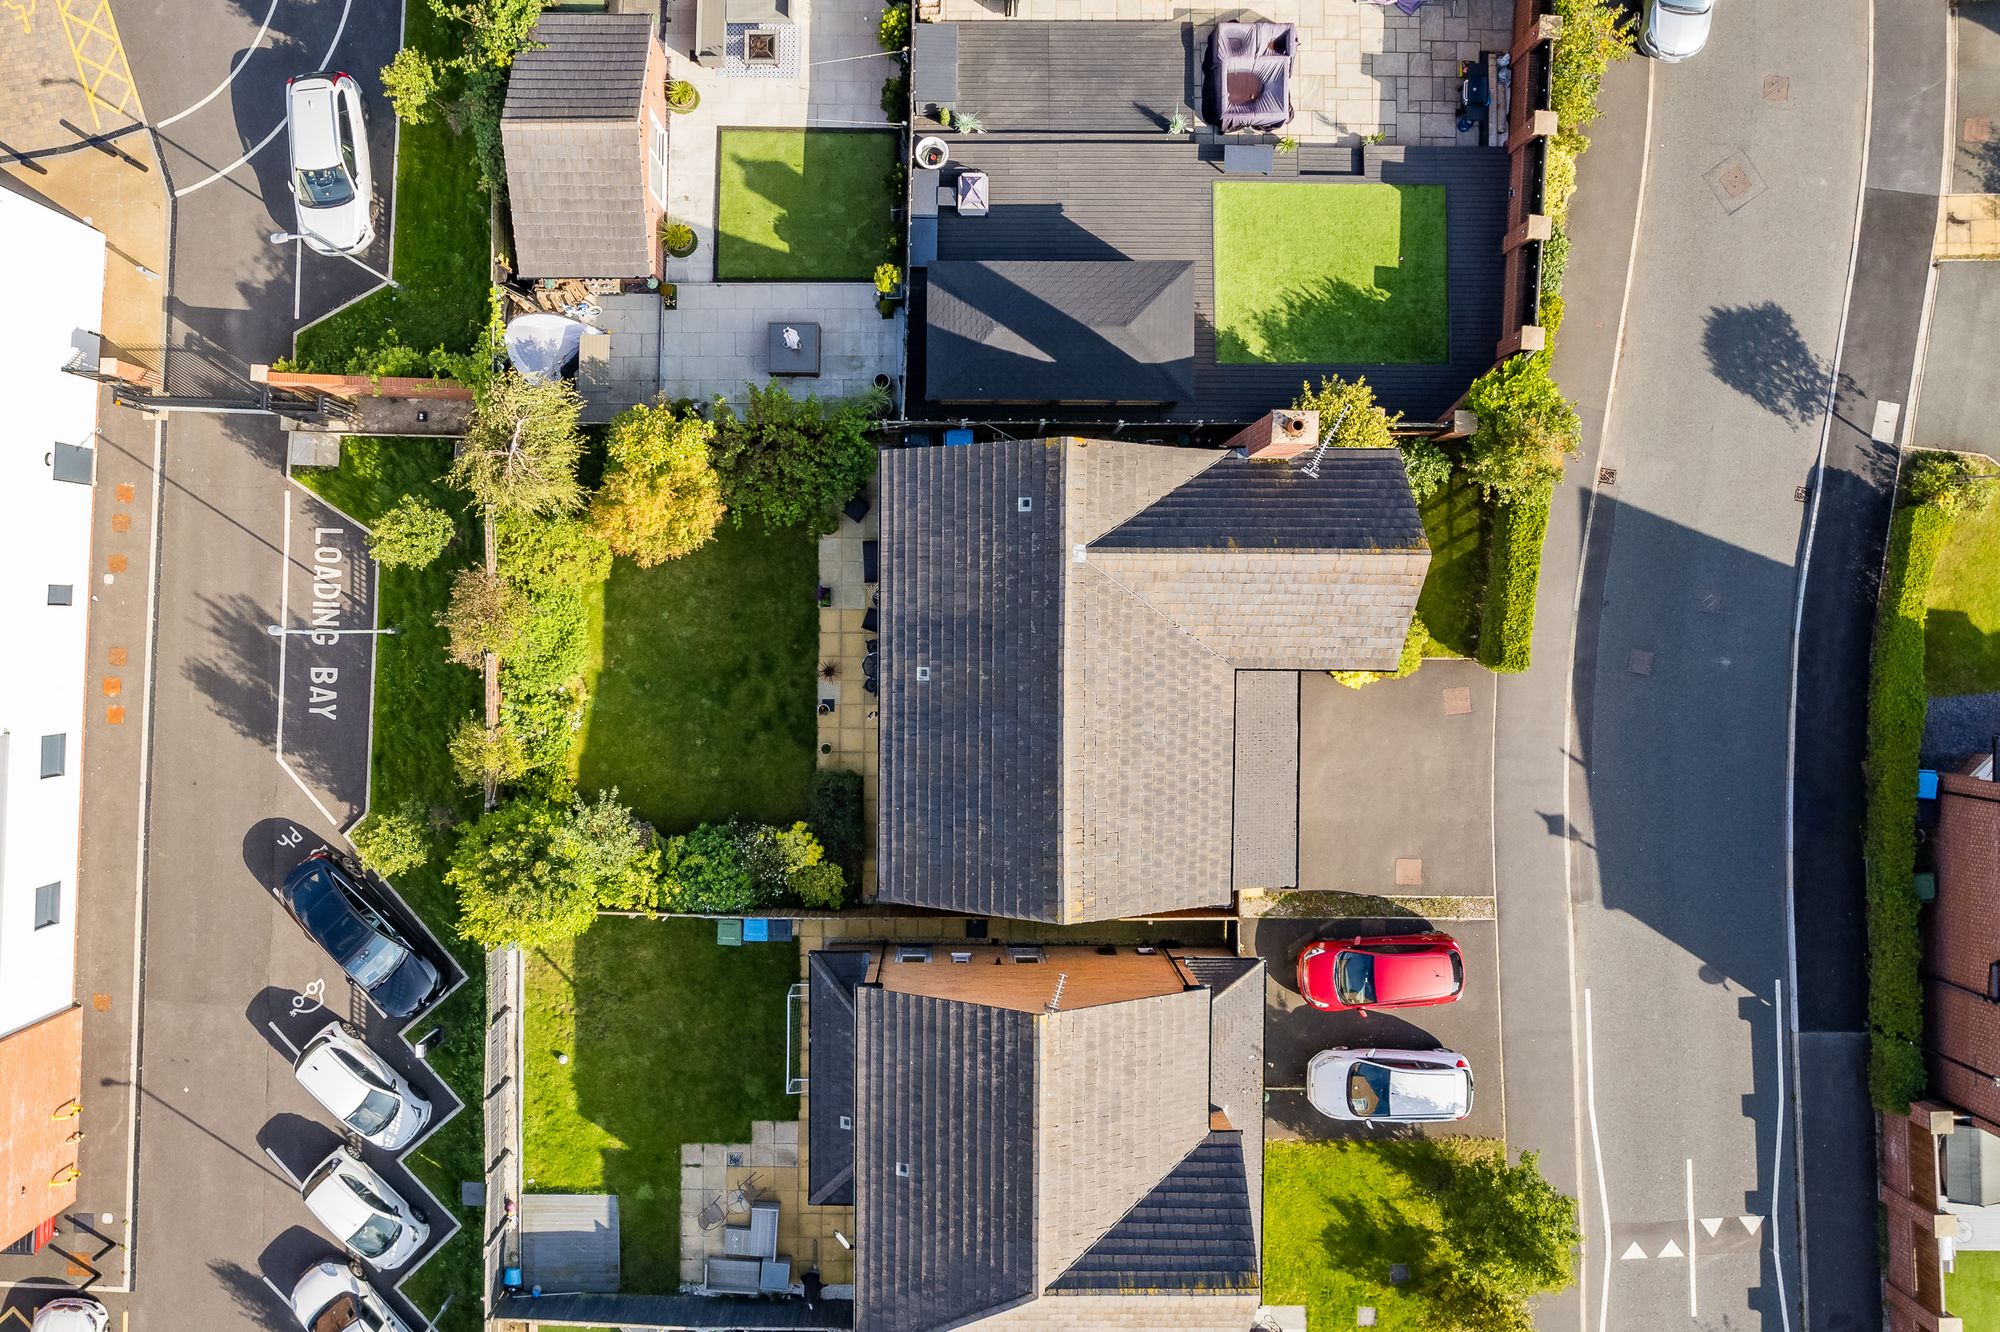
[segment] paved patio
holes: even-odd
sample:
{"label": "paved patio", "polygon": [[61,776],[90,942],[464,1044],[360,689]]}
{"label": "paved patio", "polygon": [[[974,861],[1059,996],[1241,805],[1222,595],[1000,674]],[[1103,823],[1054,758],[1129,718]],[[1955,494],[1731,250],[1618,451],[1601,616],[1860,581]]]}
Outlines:
{"label": "paved patio", "polygon": [[[1512,0],[1434,0],[1413,16],[1356,0],[1302,0],[1274,16],[1298,23],[1299,41],[1292,92],[1295,116],[1283,132],[1304,142],[1357,142],[1380,134],[1386,142],[1406,146],[1454,146],[1476,141],[1455,129],[1461,62],[1511,47]],[[1193,58],[1200,63],[1210,22],[1250,11],[1194,10],[1173,0],[1018,0],[1015,21],[1172,21],[1196,24]],[[941,0],[940,19],[954,23],[1004,19],[1004,0]]]}
{"label": "paved patio", "polygon": [[843,515],[835,532],[821,539],[819,550],[820,582],[831,591],[831,604],[819,610],[819,661],[835,665],[836,679],[818,679],[816,693],[822,704],[831,701],[832,708],[817,715],[818,762],[821,766],[861,773],[863,782],[864,827],[869,830],[862,868],[861,897],[873,901],[876,884],[875,828],[877,816],[879,757],[878,696],[865,688],[865,656],[880,632],[865,628],[865,619],[875,603],[876,586],[865,581],[863,545],[880,535],[873,483],[867,492],[872,508],[858,521]]}
{"label": "paved patio", "polygon": [[[685,397],[704,402],[723,396],[739,407],[746,401],[746,384],[768,378],[768,326],[773,323],[818,323],[821,333],[820,375],[787,381],[795,396],[813,395],[828,401],[855,395],[871,387],[876,375],[898,375],[903,313],[885,321],[876,307],[876,293],[869,283],[685,283],[677,288],[677,308],[663,313],[658,334],[660,389],[670,399]],[[618,342],[614,334],[614,367],[618,358]]]}
{"label": "paved patio", "polygon": [[[853,1280],[853,1253],[832,1237],[837,1229],[851,1239],[854,1233],[854,1208],[807,1206],[807,1143],[802,1128],[807,1101],[802,1094],[800,1121],[753,1121],[751,1142],[735,1144],[684,1144],[681,1150],[680,1270],[683,1283],[702,1283],[707,1259],[726,1257],[727,1227],[747,1225],[750,1209],[730,1206],[739,1199],[778,1202],[777,1254],[791,1262],[795,1290],[808,1270],[817,1269],[827,1287],[849,1287]],[[702,1209],[713,1202],[724,1215],[704,1230]]]}
{"label": "paved patio", "polygon": [[672,116],[669,131],[669,215],[692,226],[700,242],[692,256],[668,262],[666,280],[682,283],[706,283],[714,280],[718,128],[742,126],[837,127],[883,126],[890,123],[879,105],[883,82],[897,70],[894,62],[880,50],[877,33],[881,5],[875,0],[794,0],[795,23],[782,35],[779,68],[702,67],[687,54],[695,28],[695,0],[667,0],[664,8],[669,77],[694,83],[702,97],[694,111]]}

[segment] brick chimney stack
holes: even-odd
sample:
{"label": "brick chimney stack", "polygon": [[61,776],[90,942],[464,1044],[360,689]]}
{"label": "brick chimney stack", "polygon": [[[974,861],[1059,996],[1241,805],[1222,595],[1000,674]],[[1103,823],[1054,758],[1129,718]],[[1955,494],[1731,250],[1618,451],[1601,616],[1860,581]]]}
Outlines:
{"label": "brick chimney stack", "polygon": [[1319,437],[1319,417],[1316,411],[1279,409],[1268,413],[1230,439],[1225,447],[1245,449],[1249,458],[1260,460],[1280,460],[1294,457],[1317,445]]}

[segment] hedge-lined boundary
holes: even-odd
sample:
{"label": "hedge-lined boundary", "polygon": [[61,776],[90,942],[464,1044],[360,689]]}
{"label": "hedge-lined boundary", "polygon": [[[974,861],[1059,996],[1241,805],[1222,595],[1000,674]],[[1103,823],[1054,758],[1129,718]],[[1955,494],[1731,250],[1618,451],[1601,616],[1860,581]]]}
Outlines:
{"label": "hedge-lined boundary", "polygon": [[1546,487],[1536,496],[1494,506],[1488,552],[1488,574],[1477,651],[1478,662],[1497,673],[1525,672],[1530,664],[1540,566],[1554,488]]}
{"label": "hedge-lined boundary", "polygon": [[1924,670],[1926,606],[1929,586],[1940,553],[1952,527],[1952,517],[1934,505],[1906,505],[1896,510],[1891,525],[1872,656],[1869,690],[1864,847],[1868,938],[1871,1096],[1877,1108],[1901,1114],[1925,1090],[1926,1078],[1920,1044],[1923,1023],[1917,902],[1912,881],[1915,863],[1916,784],[1927,697]]}

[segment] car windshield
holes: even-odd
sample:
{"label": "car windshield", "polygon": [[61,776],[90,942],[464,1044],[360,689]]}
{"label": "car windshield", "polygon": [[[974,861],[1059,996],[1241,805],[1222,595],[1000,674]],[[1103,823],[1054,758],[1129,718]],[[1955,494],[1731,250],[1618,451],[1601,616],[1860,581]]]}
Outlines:
{"label": "car windshield", "polygon": [[1373,1116],[1381,1110],[1388,1095],[1390,1076],[1388,1068],[1365,1061],[1357,1061],[1350,1070],[1348,1081],[1348,1098],[1351,1111],[1358,1116]]}
{"label": "car windshield", "polygon": [[392,1217],[374,1216],[362,1225],[349,1239],[349,1246],[364,1257],[372,1258],[379,1257],[388,1250],[402,1232],[402,1224]]}
{"label": "car windshield", "polygon": [[401,945],[379,934],[373,934],[365,946],[349,965],[348,970],[354,981],[365,989],[373,989],[395,971],[408,956],[408,951]]}
{"label": "car windshield", "polygon": [[1353,1005],[1372,1003],[1376,998],[1374,984],[1374,963],[1372,957],[1363,953],[1350,951],[1342,954],[1337,964],[1335,982],[1338,997],[1342,1003]]}
{"label": "car windshield", "polygon": [[355,1076],[373,1087],[385,1090],[391,1089],[391,1084],[378,1075],[348,1051],[334,1045],[332,1052],[336,1059]]}
{"label": "car windshield", "polygon": [[1696,16],[1706,14],[1712,9],[1712,0],[1660,0],[1665,9],[1680,14]]}
{"label": "car windshield", "polygon": [[380,1132],[394,1119],[400,1104],[398,1097],[377,1090],[370,1090],[359,1107],[349,1114],[346,1123],[357,1132],[365,1136]]}
{"label": "car windshield", "polygon": [[329,207],[344,204],[352,200],[355,193],[352,181],[339,166],[331,166],[317,169],[301,169],[296,173],[295,188],[299,204],[306,208]]}

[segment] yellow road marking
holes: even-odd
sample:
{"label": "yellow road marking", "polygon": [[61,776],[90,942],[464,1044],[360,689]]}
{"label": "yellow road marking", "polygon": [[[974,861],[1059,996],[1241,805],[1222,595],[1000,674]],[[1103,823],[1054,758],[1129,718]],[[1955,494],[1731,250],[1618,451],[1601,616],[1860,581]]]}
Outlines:
{"label": "yellow road marking", "polygon": [[10,1308],[0,1312],[0,1327],[16,1321],[23,1327],[31,1327],[27,1315],[18,1308]]}
{"label": "yellow road marking", "polygon": [[18,17],[23,29],[24,34],[32,34],[33,30],[32,20],[37,6],[37,0],[5,0],[0,5],[0,9],[14,12]]}
{"label": "yellow road marking", "polygon": [[[97,0],[88,14],[78,11],[77,4],[89,4],[91,0],[59,0],[58,10],[95,129],[104,128],[100,108],[143,120],[143,113],[108,0]],[[10,8],[16,0],[5,0]]]}

